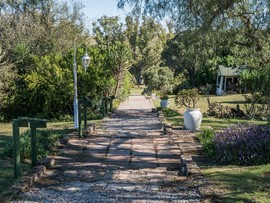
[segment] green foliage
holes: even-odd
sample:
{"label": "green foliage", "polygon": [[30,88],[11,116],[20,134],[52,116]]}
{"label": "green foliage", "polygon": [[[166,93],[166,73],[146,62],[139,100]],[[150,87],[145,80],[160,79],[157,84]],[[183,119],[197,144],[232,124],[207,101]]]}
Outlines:
{"label": "green foliage", "polygon": [[126,36],[132,51],[132,60],[133,58],[132,64],[129,71],[133,74],[136,79],[137,84],[142,84],[142,76],[145,70],[153,66],[155,66],[161,62],[160,55],[164,47],[165,42],[167,37],[167,35],[164,29],[161,24],[156,21],[152,18],[144,16],[142,17],[142,21],[140,24],[138,16],[126,16],[126,29],[125,34]]}
{"label": "green foliage", "polygon": [[[23,64],[22,58],[27,63],[28,54],[42,56],[51,53],[66,53],[72,47],[75,37],[77,42],[79,42],[84,38],[85,40],[84,27],[82,15],[82,5],[75,1],[71,3],[65,2],[64,1],[58,2],[51,0],[46,0],[46,3],[40,0],[36,1],[9,1],[5,0],[1,2],[0,25],[1,33],[0,44],[4,45],[10,55],[7,57],[13,62],[21,61],[19,65]],[[17,56],[21,56],[18,61]],[[25,31],[25,30],[27,30],[27,35]]]}
{"label": "green foliage", "polygon": [[215,66],[209,63],[209,59],[213,58],[216,52],[213,50],[215,49],[214,42],[215,37],[210,34],[200,32],[197,28],[196,30],[189,30],[180,32],[171,39],[167,41],[166,45],[162,53],[162,58],[167,66],[174,70],[178,76],[178,74],[183,75],[187,82],[189,87],[197,87],[207,83],[212,83],[214,79],[212,79],[216,72]]}
{"label": "green foliage", "polygon": [[151,91],[154,90],[158,92],[161,96],[162,97],[167,96],[172,90],[174,85],[174,81],[173,72],[167,67],[153,66],[145,71],[144,75],[145,83]]}
{"label": "green foliage", "polygon": [[270,89],[269,85],[270,81],[270,63],[262,68],[251,70],[246,70],[241,73],[241,78],[240,76],[242,87],[246,93],[244,94],[245,100],[245,105],[244,105],[247,115],[252,118],[266,119],[269,115],[270,104],[269,99],[270,101]]}
{"label": "green foliage", "polygon": [[34,57],[34,61],[35,67],[32,71],[21,76],[21,82],[17,84],[17,88],[13,95],[6,98],[6,103],[4,100],[3,112],[1,112],[4,116],[6,120],[16,117],[21,116],[38,116],[48,118],[58,117],[62,115],[69,114],[72,109],[72,93],[73,89],[72,80],[72,74],[70,70],[66,68],[59,67],[59,64],[62,58],[58,56],[45,56],[43,57]]}
{"label": "green foliage", "polygon": [[199,90],[197,88],[194,88],[190,89],[183,89],[179,91],[175,98],[175,102],[176,106],[180,107],[184,107],[182,106],[189,108],[195,108],[196,103],[198,102],[201,97],[200,93],[199,95]]}
{"label": "green foliage", "polygon": [[113,95],[118,98],[123,99],[123,96],[126,96],[126,90],[130,84],[127,84],[128,79],[128,70],[131,65],[132,55],[131,50],[128,44],[125,39],[125,34],[123,28],[123,24],[119,22],[119,17],[111,17],[103,16],[96,21],[98,22],[93,23],[93,27],[94,37],[97,43],[97,46],[101,53],[104,53],[104,58],[107,59],[103,62],[107,68],[108,77],[111,81],[110,85],[103,89],[104,94],[109,95]]}
{"label": "green foliage", "polygon": [[109,48],[108,58],[110,66],[111,66],[112,70],[112,75],[114,79],[115,83],[115,86],[113,90],[113,94],[115,97],[119,97],[119,94],[124,85],[126,85],[127,86],[123,88],[127,88],[128,86],[127,82],[131,82],[128,75],[129,74],[128,70],[131,64],[131,51],[128,45],[124,43],[118,42],[114,42],[114,45]]}
{"label": "green foliage", "polygon": [[[38,130],[37,133],[37,137],[38,143],[37,147],[38,151],[38,157],[39,159],[48,156],[57,145],[60,140],[62,136],[62,131],[44,130]],[[31,141],[30,130],[28,130],[20,135],[20,152],[21,160],[26,160],[31,158]],[[7,157],[13,157],[13,139],[11,142],[7,143],[3,153]]]}
{"label": "green foliage", "polygon": [[[13,84],[12,94],[9,94],[2,98],[0,103],[1,109],[0,115],[2,115],[5,121],[19,116],[38,117],[60,120],[62,119],[67,120],[63,117],[69,117],[68,120],[73,119],[69,116],[73,114],[74,81],[73,77],[73,51],[69,52],[71,53],[64,56],[57,54],[46,55],[42,57],[33,57],[33,68],[20,76],[18,81]],[[96,103],[102,96],[102,93],[113,89],[114,85],[114,79],[112,73],[112,69],[107,67],[106,56],[96,47],[94,46],[89,49],[88,53],[93,59],[87,72],[85,72],[81,64],[79,62],[77,66],[78,80],[78,92],[79,98],[86,96]],[[82,48],[78,48],[77,53],[77,61],[80,61],[82,56],[84,55],[84,51]]]}
{"label": "green foliage", "polygon": [[130,95],[130,92],[131,90],[134,86],[134,81],[132,76],[131,73],[127,72],[127,74],[125,75],[123,87],[122,87],[120,92],[119,95],[119,99],[122,101]]}
{"label": "green foliage", "polygon": [[215,135],[215,131],[214,130],[209,128],[204,128],[206,129],[203,129],[201,133],[197,134],[197,136],[205,151],[210,157],[214,157],[216,152],[215,147],[213,143],[213,139]]}
{"label": "green foliage", "polygon": [[179,116],[179,113],[176,111],[170,108],[165,108],[157,107],[158,112],[159,111],[162,111],[165,117],[172,117]]}
{"label": "green foliage", "polygon": [[[60,116],[72,114],[73,109],[72,86],[73,81],[72,68],[73,61],[69,61],[67,56],[74,43],[74,38],[78,44],[83,40],[87,38],[84,31],[81,9],[82,7],[76,2],[69,4],[66,2],[57,2],[49,0],[45,3],[42,1],[19,1],[13,2],[4,0],[0,7],[0,25],[1,35],[0,39],[1,49],[5,54],[0,54],[0,117],[4,120],[10,120],[18,116],[24,116],[53,118],[59,118]],[[2,60],[2,55],[4,55],[5,60]],[[74,55],[70,55],[71,60]],[[106,81],[110,80],[108,76]]]}
{"label": "green foliage", "polygon": [[105,15],[100,18],[95,22],[93,24],[93,29],[94,37],[99,47],[104,50],[108,51],[112,45],[116,42],[124,42],[125,37],[124,36],[123,24],[121,23],[120,22],[120,18],[116,16],[114,17],[109,17]]}
{"label": "green foliage", "polygon": [[[217,102],[214,102],[210,103],[210,105],[208,105],[207,115],[210,116],[212,116],[218,118],[233,118],[235,116],[237,117],[237,115],[235,115],[232,113],[232,108],[229,106],[225,106]],[[235,113],[237,113],[236,111]]]}

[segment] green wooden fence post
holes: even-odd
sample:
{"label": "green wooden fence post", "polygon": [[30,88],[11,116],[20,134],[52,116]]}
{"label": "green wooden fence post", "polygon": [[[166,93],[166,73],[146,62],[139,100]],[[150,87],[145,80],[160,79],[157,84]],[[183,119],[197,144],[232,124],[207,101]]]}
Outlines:
{"label": "green wooden fence post", "polygon": [[13,133],[14,155],[14,175],[15,179],[16,179],[21,176],[20,165],[20,147],[19,126],[19,121],[14,119],[12,125],[13,129]]}
{"label": "green wooden fence post", "polygon": [[32,166],[35,166],[37,162],[37,141],[36,130],[36,126],[34,122],[30,122],[30,127],[31,143],[31,152]]}
{"label": "green wooden fence post", "polygon": [[19,178],[21,176],[20,161],[20,133],[19,128],[22,127],[28,127],[28,122],[20,120],[21,119],[14,119],[12,124],[13,132],[13,138],[14,160],[14,175],[15,179]]}
{"label": "green wooden fence post", "polygon": [[47,126],[47,125],[46,121],[42,119],[26,118],[30,123],[30,127],[31,141],[31,150],[32,166],[35,166],[37,163],[37,133],[36,129],[39,128],[46,128]]}

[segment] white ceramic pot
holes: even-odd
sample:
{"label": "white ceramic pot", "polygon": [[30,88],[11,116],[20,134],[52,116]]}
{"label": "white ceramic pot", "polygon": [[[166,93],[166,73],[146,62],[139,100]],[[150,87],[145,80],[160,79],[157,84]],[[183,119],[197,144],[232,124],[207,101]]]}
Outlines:
{"label": "white ceramic pot", "polygon": [[194,131],[199,129],[202,121],[202,112],[201,114],[200,109],[195,109],[187,108],[185,112],[184,113],[184,122],[186,129]]}
{"label": "white ceramic pot", "polygon": [[169,106],[169,100],[161,100],[160,103],[160,107],[163,108],[168,108]]}

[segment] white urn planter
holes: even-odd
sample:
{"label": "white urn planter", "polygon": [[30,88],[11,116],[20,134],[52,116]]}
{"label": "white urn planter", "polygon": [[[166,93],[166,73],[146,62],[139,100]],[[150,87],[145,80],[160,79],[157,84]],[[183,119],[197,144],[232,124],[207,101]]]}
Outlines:
{"label": "white urn planter", "polygon": [[165,99],[167,100],[161,100],[160,103],[160,107],[163,108],[168,108],[169,106],[169,100]]}
{"label": "white urn planter", "polygon": [[199,129],[202,121],[202,112],[201,114],[200,109],[195,109],[187,108],[185,112],[184,113],[184,122],[186,129],[194,131]]}

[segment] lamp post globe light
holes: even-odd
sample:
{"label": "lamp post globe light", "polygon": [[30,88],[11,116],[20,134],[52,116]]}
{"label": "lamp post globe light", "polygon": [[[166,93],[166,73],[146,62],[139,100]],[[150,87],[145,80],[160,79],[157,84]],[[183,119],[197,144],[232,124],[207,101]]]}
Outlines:
{"label": "lamp post globe light", "polygon": [[[74,44],[74,62],[73,66],[74,78],[74,128],[77,129],[78,129],[78,122],[79,124],[78,115],[78,101],[77,84],[77,71],[76,54],[76,44]],[[82,64],[84,68],[85,71],[85,73],[90,63],[90,57],[88,55],[87,50],[84,46],[86,54],[82,57]]]}

